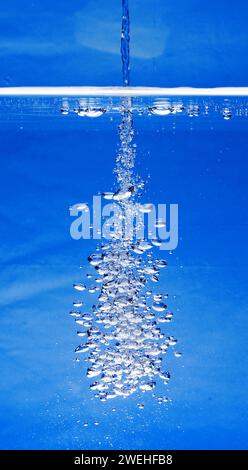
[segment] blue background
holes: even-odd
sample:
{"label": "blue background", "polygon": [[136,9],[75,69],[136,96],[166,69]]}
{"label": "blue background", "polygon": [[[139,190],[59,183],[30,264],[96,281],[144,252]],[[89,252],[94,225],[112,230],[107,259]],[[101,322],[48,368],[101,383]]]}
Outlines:
{"label": "blue background", "polygon": [[[120,85],[122,80],[120,54],[120,24],[121,0],[55,0],[51,1],[47,0],[9,0],[0,4],[0,55],[1,65],[0,86],[38,85]],[[196,0],[130,0],[131,34],[131,83],[135,86],[245,86],[248,70],[247,45],[247,24],[248,6],[245,0],[228,1],[222,0],[210,0],[203,2]]]}
{"label": "blue background", "polygon": [[[169,353],[165,364],[173,375],[168,390],[158,384],[158,391],[173,401],[160,407],[151,394],[103,403],[93,399],[85,375],[86,363],[75,363],[74,349],[78,343],[73,322],[68,313],[75,298],[72,285],[88,271],[86,258],[95,248],[95,241],[72,241],[69,232],[71,222],[68,209],[74,203],[88,201],[100,191],[111,190],[118,135],[119,116],[108,113],[95,121],[74,116],[43,116],[20,112],[12,101],[12,110],[1,107],[0,120],[0,172],[1,258],[0,291],[1,318],[0,347],[1,372],[0,447],[6,449],[28,449],[79,448],[188,449],[245,448],[247,444],[247,260],[247,118],[234,117],[224,122],[220,114],[190,119],[184,116],[150,117],[136,116],[134,120],[137,146],[137,172],[146,177],[150,175],[143,201],[179,203],[179,247],[168,258],[169,267],[162,275],[159,289],[169,292],[168,304],[175,314],[175,321],[165,329],[179,339],[183,357],[178,360]],[[119,46],[120,10],[117,2],[18,2],[10,1],[1,7],[0,22],[1,85],[120,85],[121,81]],[[131,52],[131,85],[190,86],[246,85],[247,54],[246,7],[245,2],[176,2],[138,0],[131,2],[132,47]],[[88,296],[86,305],[89,309],[95,298]],[[237,101],[237,107],[247,108],[247,102]],[[138,409],[137,402],[145,403],[145,410]]]}

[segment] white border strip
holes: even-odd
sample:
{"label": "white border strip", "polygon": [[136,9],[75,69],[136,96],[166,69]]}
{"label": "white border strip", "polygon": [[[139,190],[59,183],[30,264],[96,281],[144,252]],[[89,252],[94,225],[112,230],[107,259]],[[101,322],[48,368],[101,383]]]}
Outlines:
{"label": "white border strip", "polygon": [[78,97],[83,96],[134,96],[136,97],[141,96],[201,96],[248,96],[248,87],[230,87],[208,88],[196,88],[184,87],[170,88],[148,87],[104,87],[65,86],[61,87],[8,87],[0,88],[0,96],[59,96],[63,97],[76,96]]}

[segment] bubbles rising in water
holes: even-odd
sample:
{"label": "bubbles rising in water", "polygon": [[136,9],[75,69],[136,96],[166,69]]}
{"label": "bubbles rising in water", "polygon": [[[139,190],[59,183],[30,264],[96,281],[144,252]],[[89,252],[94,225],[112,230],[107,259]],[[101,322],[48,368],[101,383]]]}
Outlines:
{"label": "bubbles rising in water", "polygon": [[[75,323],[84,327],[76,334],[85,340],[75,350],[77,355],[86,354],[88,363],[87,376],[92,381],[90,387],[93,392],[102,402],[120,397],[125,398],[136,392],[140,394],[154,390],[159,379],[167,384],[170,379],[170,373],[163,371],[162,358],[170,347],[175,345],[177,341],[173,336],[168,336],[160,329],[160,324],[169,322],[173,314],[167,311],[167,306],[164,302],[167,294],[153,293],[150,284],[159,282],[160,270],[166,267],[167,261],[160,259],[153,259],[152,250],[161,244],[161,240],[142,240],[134,241],[132,236],[124,236],[122,227],[117,227],[116,236],[88,257],[88,262],[97,273],[96,284],[87,287],[82,283],[73,284],[76,291],[85,291],[97,297],[89,313],[85,313],[75,310]],[[116,191],[101,193],[105,199],[117,201],[127,222],[132,219],[134,203],[139,196],[139,188],[144,186],[134,172],[135,148],[132,142],[133,136],[131,105],[130,98],[123,99],[122,121],[119,129],[120,145],[116,161],[115,173],[116,177]],[[153,208],[152,204],[139,204],[137,212],[149,213]],[[165,227],[165,221],[158,218],[156,227]],[[75,300],[73,306],[78,308],[83,306],[82,300]],[[140,403],[138,409],[143,409],[144,405]],[[88,279],[94,277],[87,274]]]}
{"label": "bubbles rising in water", "polygon": [[121,50],[122,62],[123,82],[123,86],[129,86],[130,80],[130,76],[129,53],[130,31],[129,15],[129,11],[128,0],[122,0],[122,20],[121,43]]}
{"label": "bubbles rising in water", "polygon": [[226,120],[230,120],[232,117],[232,113],[231,109],[227,108],[224,108],[223,111],[223,118]]}

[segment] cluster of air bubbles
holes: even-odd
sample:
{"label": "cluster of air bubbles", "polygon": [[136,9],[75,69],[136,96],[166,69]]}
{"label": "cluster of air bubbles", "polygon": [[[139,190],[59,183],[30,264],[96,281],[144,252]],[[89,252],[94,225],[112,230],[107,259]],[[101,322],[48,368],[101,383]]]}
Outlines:
{"label": "cluster of air bubbles", "polygon": [[[166,116],[179,113],[186,113],[187,116],[191,118],[200,116],[201,112],[206,115],[209,113],[210,109],[209,105],[206,103],[201,106],[197,103],[190,102],[187,106],[179,102],[175,103],[164,102],[160,102],[154,103],[154,105],[148,107],[148,115]],[[232,111],[229,106],[225,106],[221,108],[222,115],[225,120],[231,119],[232,115]],[[220,106],[215,106],[211,111],[218,113],[220,109]]]}
{"label": "cluster of air bubbles", "polygon": [[226,120],[230,120],[232,116],[232,112],[230,108],[226,107],[223,110],[223,118]]}
{"label": "cluster of air bubbles", "polygon": [[[209,105],[205,103],[202,107],[202,111],[199,104],[195,103],[189,103],[188,105],[184,105],[181,103],[157,102],[152,106],[148,107],[148,114],[153,115],[162,116],[166,116],[170,115],[184,112],[187,116],[191,118],[200,116],[201,112],[204,114],[208,114],[210,110]],[[232,115],[232,111],[229,106],[225,106],[221,108],[222,115],[225,120],[231,119]],[[213,110],[215,112],[219,112],[220,107],[216,106]]]}
{"label": "cluster of air bubbles", "polygon": [[63,101],[61,107],[61,114],[65,115],[69,114],[70,110],[69,104],[68,101]]}
{"label": "cluster of air bubbles", "polygon": [[83,310],[84,303],[81,299],[73,301],[73,309],[70,313],[75,319],[75,323],[81,327],[77,334],[84,341],[75,349],[76,355],[87,354],[88,365],[87,376],[92,381],[90,387],[96,397],[103,401],[117,397],[127,397],[137,391],[144,392],[153,391],[159,378],[167,385],[170,379],[170,373],[163,368],[163,357],[171,346],[175,346],[178,342],[174,337],[165,333],[161,328],[161,324],[170,322],[174,315],[168,308],[166,302],[168,295],[158,292],[153,292],[149,287],[150,281],[158,281],[161,269],[166,267],[166,260],[148,258],[146,253],[151,247],[149,243],[144,241],[131,244],[120,239],[110,243],[102,245],[101,250],[89,256],[88,261],[96,272],[96,277],[101,279],[100,287],[96,284],[86,288],[85,284],[79,283],[74,284],[74,288],[78,291],[93,292],[97,294],[97,300],[88,313]]}
{"label": "cluster of air bubbles", "polygon": [[[168,384],[171,376],[164,366],[164,357],[170,347],[174,347],[177,343],[176,339],[164,331],[166,324],[172,321],[173,313],[168,309],[167,302],[168,295],[153,287],[159,280],[161,271],[167,268],[166,260],[153,256],[153,248],[160,245],[160,240],[137,240],[132,237],[123,237],[122,229],[117,227],[115,235],[110,241],[103,240],[99,248],[87,258],[91,271],[86,276],[85,282],[76,282],[73,286],[77,294],[71,314],[78,328],[77,334],[82,342],[76,347],[75,352],[78,358],[84,357],[88,367],[86,374],[91,382],[90,387],[96,397],[103,401],[119,397],[125,398],[136,392],[143,393],[154,390],[158,381]],[[137,178],[134,173],[135,147],[132,142],[133,138],[132,115],[129,101],[123,100],[124,109],[119,130],[120,144],[116,160],[116,191],[102,193],[104,198],[116,201],[121,205],[125,220],[132,216],[132,208],[144,183]],[[83,297],[85,293],[95,295],[95,301],[90,310],[84,308],[85,302]],[[138,205],[141,212],[149,213],[154,207],[150,204]],[[159,218],[156,222],[157,227],[165,227],[165,221]],[[169,399],[161,397],[158,402],[165,403]],[[140,403],[138,408],[143,409],[144,405]],[[87,211],[87,203],[84,207]]]}
{"label": "cluster of air bubbles", "polygon": [[79,116],[81,117],[85,117],[96,118],[101,116],[106,112],[105,108],[93,105],[91,105],[84,103],[79,103],[78,106],[77,106],[70,110],[70,106],[68,101],[63,101],[60,110],[62,115],[67,115],[71,112],[75,113]]}
{"label": "cluster of air bubbles", "polygon": [[80,106],[79,108],[75,109],[75,113],[76,112],[78,116],[85,117],[87,117],[96,118],[101,116],[107,111],[103,108],[85,107],[82,107]]}
{"label": "cluster of air bubbles", "polygon": [[[176,102],[170,102],[167,100],[158,100],[153,103],[141,106],[138,103],[130,108],[130,112],[140,115],[146,114],[164,117],[181,113],[191,118],[200,116],[200,114],[207,115],[212,112],[220,114],[223,116],[224,120],[229,120],[233,117],[233,112],[229,102],[221,104],[213,104],[205,102],[198,103],[192,101],[188,103],[184,103],[180,101]],[[71,113],[75,114],[81,117],[97,118],[103,115],[108,111],[121,113],[121,114],[125,113],[125,106],[122,101],[121,104],[113,105],[111,101],[103,103],[96,102],[89,100],[79,100],[77,104],[71,105],[68,100],[64,99],[61,104],[60,110],[62,115],[67,115]],[[239,116],[247,115],[247,110],[241,110],[235,114]],[[125,132],[123,136],[125,139]]]}
{"label": "cluster of air bubbles", "polygon": [[199,106],[195,104],[196,105],[189,105],[189,107],[187,109],[187,113],[189,117],[198,117],[200,114],[200,108]]}
{"label": "cluster of air bubbles", "polygon": [[172,104],[167,104],[169,103],[164,104],[162,103],[158,103],[153,106],[148,108],[149,113],[154,115],[163,116],[164,116],[172,114],[181,113],[184,109],[184,107],[182,103]]}

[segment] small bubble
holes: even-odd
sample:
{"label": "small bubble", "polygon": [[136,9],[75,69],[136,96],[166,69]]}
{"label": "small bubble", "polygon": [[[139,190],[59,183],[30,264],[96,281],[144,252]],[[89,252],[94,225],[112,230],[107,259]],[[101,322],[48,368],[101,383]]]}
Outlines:
{"label": "small bubble", "polygon": [[139,387],[143,392],[152,390],[152,388],[153,390],[156,384],[155,382],[149,382],[147,383],[141,384]]}
{"label": "small bubble", "polygon": [[228,108],[224,108],[223,111],[223,118],[226,120],[230,120],[232,117],[232,111]]}
{"label": "small bubble", "polygon": [[166,397],[159,396],[157,399],[157,400],[159,404],[166,403],[170,400]]}
{"label": "small bubble", "polygon": [[163,219],[157,219],[157,220],[154,225],[155,228],[162,228],[166,227],[166,221]]}
{"label": "small bubble", "polygon": [[174,356],[178,358],[182,357],[182,353],[180,352],[176,352],[175,351]]}
{"label": "small bubble", "polygon": [[155,302],[159,302],[163,299],[163,295],[161,294],[154,294],[153,297],[153,299]]}
{"label": "small bubble", "polygon": [[168,344],[171,346],[173,346],[177,344],[178,340],[175,338],[173,337],[175,336],[169,336],[167,339]]}
{"label": "small bubble", "polygon": [[61,109],[61,114],[66,115],[70,114],[69,113],[69,103],[66,101],[65,100],[62,104]]}
{"label": "small bubble", "polygon": [[89,348],[87,346],[81,345],[79,346],[75,349],[76,354],[77,353],[82,353],[87,352]]}
{"label": "small bubble", "polygon": [[161,312],[165,310],[167,307],[167,305],[163,303],[154,303],[152,306],[153,310],[158,311],[156,312]]}
{"label": "small bubble", "polygon": [[83,306],[83,302],[81,301],[74,301],[73,304],[73,306],[79,308],[77,307],[82,307]]}
{"label": "small bubble", "polygon": [[164,260],[156,260],[156,266],[159,268],[165,268],[167,266],[167,262]]}
{"label": "small bubble", "polygon": [[70,316],[75,317],[80,317],[81,313],[82,312],[76,311],[71,311],[69,312]]}
{"label": "small bubble", "polygon": [[151,243],[155,246],[160,247],[162,243],[162,240],[160,239],[154,239],[150,241],[152,242]]}
{"label": "small bubble", "polygon": [[80,283],[76,283],[74,284],[73,285],[74,289],[78,290],[79,291],[84,291],[86,288],[86,286]]}
{"label": "small bubble", "polygon": [[88,212],[89,210],[87,203],[79,203],[77,204],[76,204],[68,209],[72,210],[83,211]]}
{"label": "small bubble", "polygon": [[150,213],[152,210],[154,206],[152,205],[154,204],[144,204],[139,206],[139,211],[142,213]]}
{"label": "small bubble", "polygon": [[106,111],[105,109],[101,108],[82,108],[80,107],[77,112],[78,116],[85,117],[96,118],[102,116]]}
{"label": "small bubble", "polygon": [[154,107],[149,108],[149,111],[154,115],[165,116],[171,114],[172,110],[172,108],[168,106],[158,105],[156,106],[152,106]]}
{"label": "small bubble", "polygon": [[114,193],[110,192],[106,192],[102,193],[102,196],[104,199],[111,200],[113,199]]}

